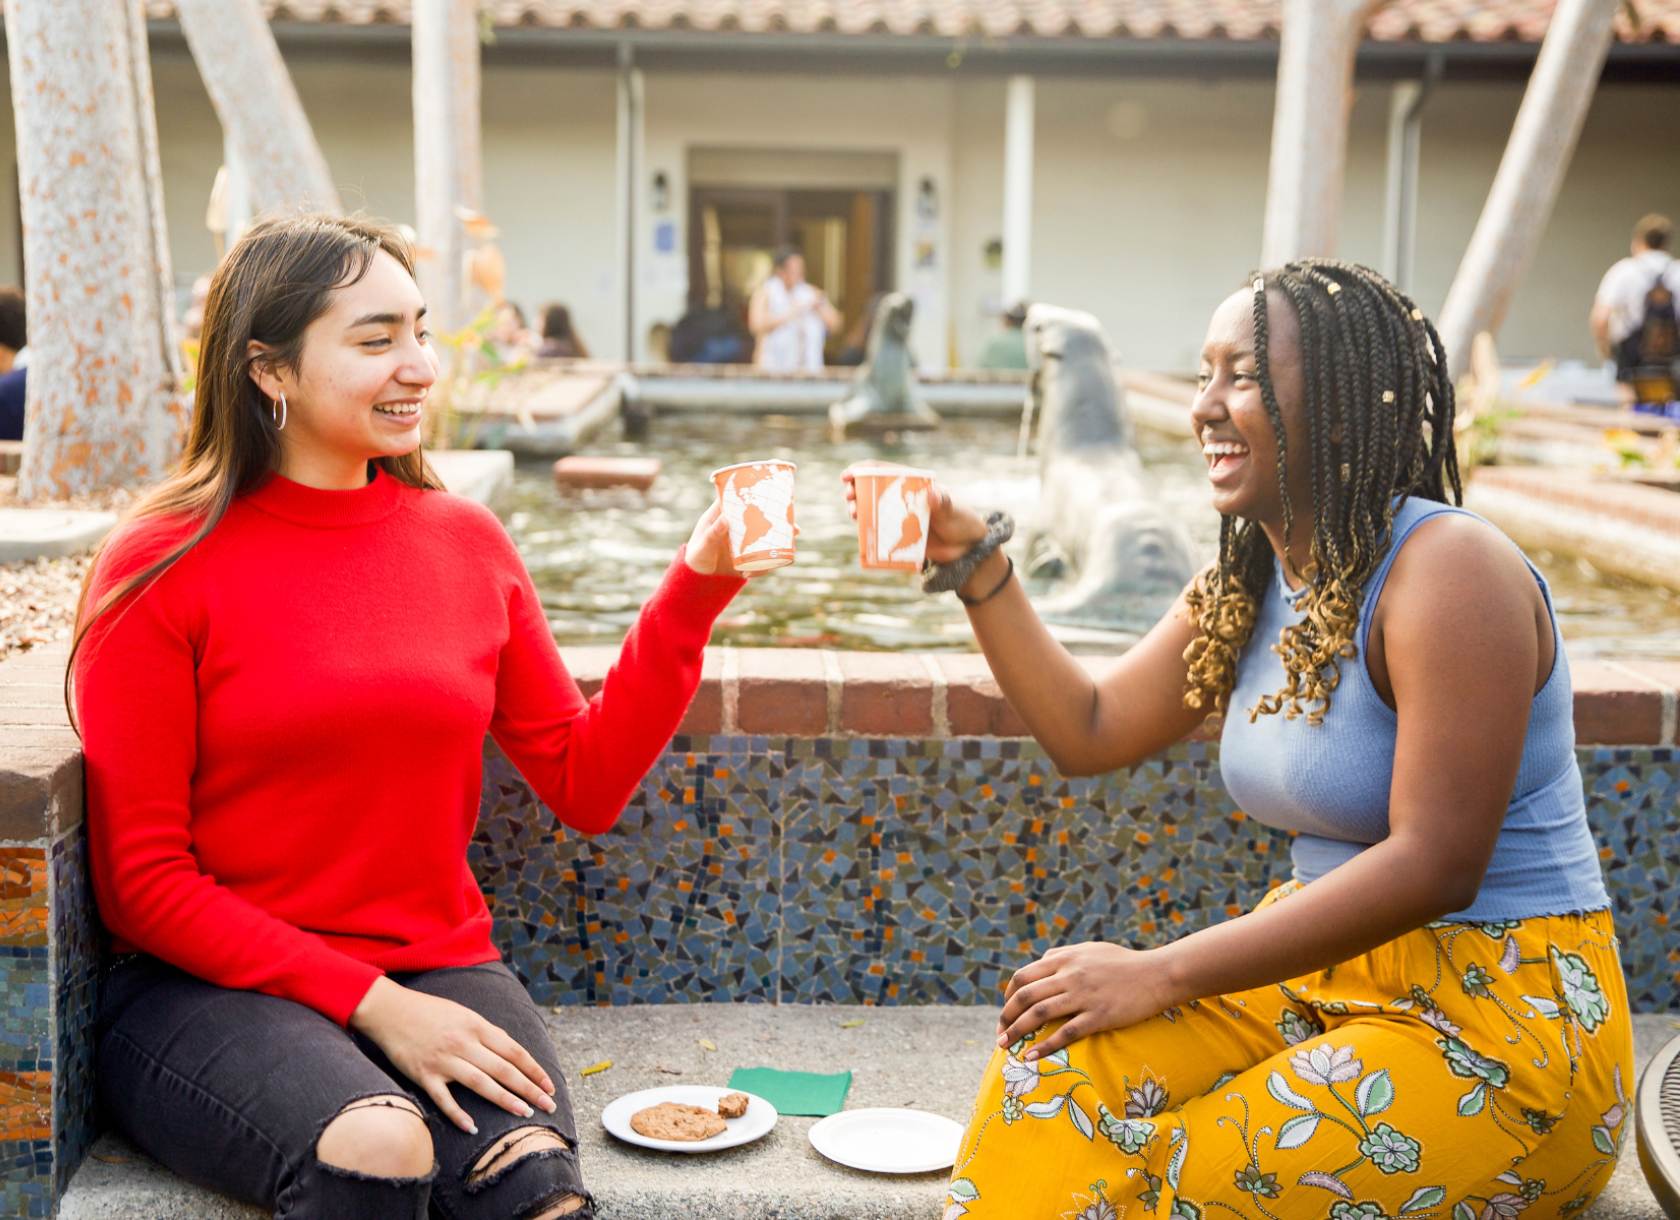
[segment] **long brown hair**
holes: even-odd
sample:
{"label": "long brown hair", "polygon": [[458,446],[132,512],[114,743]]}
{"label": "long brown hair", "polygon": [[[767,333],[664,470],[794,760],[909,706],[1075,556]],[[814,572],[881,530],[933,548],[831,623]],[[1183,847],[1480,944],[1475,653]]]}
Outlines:
{"label": "long brown hair", "polygon": [[[1394,514],[1407,497],[1457,504],[1463,498],[1453,436],[1454,396],[1444,347],[1435,328],[1411,300],[1369,267],[1334,260],[1306,259],[1252,277],[1254,341],[1262,399],[1277,439],[1277,476],[1282,494],[1286,545],[1294,525],[1285,483],[1285,435],[1268,359],[1268,293],[1279,293],[1299,320],[1308,452],[1296,458],[1310,463],[1313,521],[1302,621],[1285,628],[1274,648],[1284,659],[1285,688],[1261,698],[1249,717],[1276,713],[1321,724],[1340,677],[1341,662],[1356,655],[1355,637],[1367,581],[1389,548]],[[1224,712],[1235,683],[1237,662],[1253,631],[1259,605],[1273,576],[1273,550],[1258,523],[1227,516],[1222,518],[1218,562],[1197,577],[1186,597],[1197,634],[1184,654],[1188,669],[1185,705]]]}
{"label": "long brown hair", "polygon": [[[279,469],[281,449],[270,403],[251,376],[253,339],[269,349],[260,359],[273,368],[299,369],[307,327],[327,310],[334,292],[359,282],[381,250],[413,274],[413,251],[394,228],[366,218],[308,214],[258,221],[239,239],[213,276],[205,304],[191,423],[186,447],[173,473],[139,498],[125,515],[124,526],[173,517],[193,525],[185,540],[104,593],[95,605],[87,604],[105,546],[94,553],[79,599],[64,696],[72,725],[77,725],[71,686],[76,657],[93,626],[116,605],[163,574],[212,532],[236,497],[256,489]],[[443,488],[418,448],[407,454],[374,459],[385,474],[415,488]]]}

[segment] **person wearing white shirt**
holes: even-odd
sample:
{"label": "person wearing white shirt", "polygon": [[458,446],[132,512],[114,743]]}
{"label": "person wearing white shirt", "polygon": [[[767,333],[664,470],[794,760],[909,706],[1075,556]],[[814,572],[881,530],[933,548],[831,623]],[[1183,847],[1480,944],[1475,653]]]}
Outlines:
{"label": "person wearing white shirt", "polygon": [[827,333],[840,327],[842,318],[821,290],[806,281],[803,256],[793,248],[782,248],[774,257],[772,273],[754,294],[749,305],[748,324],[756,343],[754,364],[769,371],[820,371],[823,367],[823,347]]}
{"label": "person wearing white shirt", "polygon": [[1629,339],[1638,335],[1644,324],[1651,290],[1660,286],[1667,288],[1670,312],[1680,297],[1680,263],[1668,251],[1673,226],[1666,217],[1653,213],[1641,218],[1634,228],[1630,257],[1619,260],[1606,272],[1598,288],[1590,316],[1590,326],[1601,355],[1616,359],[1618,381],[1622,382],[1631,401],[1634,396],[1630,375],[1638,354],[1624,349]]}

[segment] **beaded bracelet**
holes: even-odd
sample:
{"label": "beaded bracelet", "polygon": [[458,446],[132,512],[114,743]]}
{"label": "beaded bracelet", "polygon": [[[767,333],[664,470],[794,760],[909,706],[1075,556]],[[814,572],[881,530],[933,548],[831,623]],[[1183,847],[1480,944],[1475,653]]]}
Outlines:
{"label": "beaded bracelet", "polygon": [[929,593],[955,591],[964,585],[980,563],[1012,537],[1014,528],[1013,518],[1007,513],[995,510],[986,517],[987,533],[964,553],[950,562],[939,564],[928,561],[924,563],[922,591]]}

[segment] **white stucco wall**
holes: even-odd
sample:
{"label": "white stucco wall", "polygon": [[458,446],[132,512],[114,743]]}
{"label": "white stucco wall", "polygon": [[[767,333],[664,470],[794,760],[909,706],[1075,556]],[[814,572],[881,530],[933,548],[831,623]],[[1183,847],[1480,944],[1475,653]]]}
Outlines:
{"label": "white stucco wall", "polygon": [[[610,72],[550,71],[534,66],[513,66],[485,73],[482,98],[484,210],[499,225],[508,267],[508,295],[532,312],[551,298],[569,304],[585,341],[609,357],[619,355],[623,338],[619,264],[610,245],[614,224],[614,75]],[[301,51],[288,47],[287,64],[346,206],[397,222],[414,223],[411,74],[406,63],[381,53],[361,59]],[[203,220],[209,192],[222,156],[222,133],[190,55],[183,49],[157,48],[152,59],[166,209],[177,288],[183,293],[196,276],[212,268],[215,250]],[[7,218],[16,208],[10,192],[3,192],[0,223],[0,275],[15,274],[16,254]],[[8,113],[0,153],[11,164],[13,136]]]}
{"label": "white stucco wall", "polygon": [[[1258,259],[1274,93],[1269,82],[1039,80],[1036,109],[1032,297],[1091,310],[1102,320],[1125,360],[1138,366],[1186,371],[1194,362],[1207,316]],[[1592,358],[1585,318],[1598,280],[1611,261],[1625,254],[1632,223],[1651,209],[1680,218],[1680,159],[1662,154],[1657,116],[1678,103],[1675,91],[1654,86],[1608,86],[1595,100],[1547,231],[1498,338],[1505,359]],[[1490,187],[1522,95],[1519,84],[1443,85],[1427,105],[1422,132],[1419,209],[1412,295],[1427,312],[1438,313]],[[982,245],[1001,231],[1004,82],[984,79],[960,85],[955,158],[961,210],[957,219],[953,295],[962,358],[971,360],[997,323],[979,313],[981,301],[997,297],[999,276],[982,266]],[[1359,89],[1351,120],[1340,256],[1381,267],[1389,87],[1370,83]]]}

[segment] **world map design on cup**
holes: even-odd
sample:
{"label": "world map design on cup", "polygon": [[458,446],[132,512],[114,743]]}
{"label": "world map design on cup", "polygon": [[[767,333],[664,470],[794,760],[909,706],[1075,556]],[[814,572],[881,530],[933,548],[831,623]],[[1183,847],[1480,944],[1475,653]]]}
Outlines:
{"label": "world map design on cup", "polygon": [[728,526],[733,564],[737,572],[761,572],[793,563],[795,558],[794,525],[794,463],[779,458],[734,464],[713,472],[712,477],[720,497],[721,510]]}
{"label": "world map design on cup", "polygon": [[853,468],[858,514],[860,562],[864,568],[916,572],[922,567],[927,543],[933,473],[925,470],[880,464]]}

